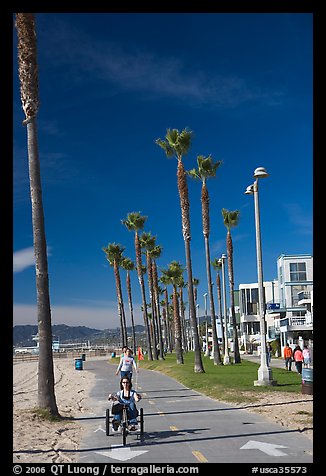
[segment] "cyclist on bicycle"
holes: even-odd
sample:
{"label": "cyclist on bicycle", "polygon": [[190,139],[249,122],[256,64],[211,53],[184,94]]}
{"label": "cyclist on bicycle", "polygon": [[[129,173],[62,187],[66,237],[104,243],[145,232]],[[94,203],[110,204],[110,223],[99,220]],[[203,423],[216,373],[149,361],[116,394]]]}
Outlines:
{"label": "cyclist on bicycle", "polygon": [[[127,414],[129,425],[129,431],[137,431],[137,422],[138,410],[136,406],[136,402],[140,401],[141,395],[134,390],[132,390],[132,383],[128,377],[122,377],[120,381],[120,391],[115,394],[109,394],[108,399],[121,404],[121,405],[126,404],[127,406]],[[118,406],[117,413],[114,413],[113,418],[112,426],[114,431],[118,430],[122,416],[122,406]]]}

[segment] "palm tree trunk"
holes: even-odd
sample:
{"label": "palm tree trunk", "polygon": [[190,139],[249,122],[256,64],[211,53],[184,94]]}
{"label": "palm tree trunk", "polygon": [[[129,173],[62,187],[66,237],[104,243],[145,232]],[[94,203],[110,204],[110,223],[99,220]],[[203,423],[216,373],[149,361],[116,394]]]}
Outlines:
{"label": "palm tree trunk", "polygon": [[152,262],[152,271],[154,287],[154,298],[156,313],[158,337],[159,349],[159,357],[162,361],[165,357],[164,356],[164,350],[162,334],[162,325],[160,309],[158,283],[158,278],[157,267],[155,259],[153,259]]}
{"label": "palm tree trunk", "polygon": [[181,327],[180,318],[179,303],[177,289],[175,285],[173,287],[173,299],[174,317],[174,321],[175,343],[175,347],[177,364],[182,364],[184,363],[183,358],[182,346]]}
{"label": "palm tree trunk", "polygon": [[116,288],[118,304],[118,311],[120,319],[121,339],[122,343],[122,347],[128,345],[127,338],[126,321],[125,316],[124,305],[123,301],[121,285],[121,281],[118,264],[114,260],[114,272],[116,284]]}
{"label": "palm tree trunk", "polygon": [[138,233],[139,232],[135,231],[135,245],[136,259],[138,278],[141,290],[143,313],[144,324],[146,332],[147,342],[148,360],[153,360],[150,332],[147,311],[147,307],[144,281],[142,269],[141,250],[141,246],[140,246]]}
{"label": "palm tree trunk", "polygon": [[133,310],[132,294],[131,289],[131,285],[130,274],[128,270],[127,271],[126,280],[126,284],[128,296],[128,301],[129,305],[130,315],[132,329],[133,349],[133,354],[136,355],[137,346],[136,343],[135,328]]}
{"label": "palm tree trunk", "polygon": [[210,257],[209,240],[208,236],[204,236],[205,241],[206,263],[207,278],[209,299],[210,303],[210,310],[212,330],[213,344],[213,349],[214,365],[221,365],[222,363],[219,347],[217,331],[216,327],[215,308],[214,303],[212,283],[210,263]]}
{"label": "palm tree trunk", "polygon": [[204,372],[201,353],[199,338],[196,319],[196,313],[194,296],[191,256],[190,243],[191,238],[190,229],[189,205],[187,181],[186,180],[186,175],[182,161],[178,159],[178,170],[177,168],[178,186],[182,219],[182,229],[185,246],[186,263],[188,287],[188,299],[190,310],[190,318],[194,340],[194,372]]}
{"label": "palm tree trunk", "polygon": [[217,291],[218,299],[219,315],[221,328],[222,336],[222,343],[223,353],[225,356],[225,345],[224,326],[222,316],[222,306],[221,291],[221,287],[219,271],[217,271],[216,279]]}
{"label": "palm tree trunk", "polygon": [[168,291],[166,287],[164,292],[165,296],[165,315],[166,335],[168,351],[172,353],[171,335],[169,321],[169,300]]}
{"label": "palm tree trunk", "polygon": [[38,379],[38,404],[39,408],[48,410],[52,416],[59,416],[54,389],[54,376],[52,346],[52,330],[48,272],[47,253],[41,183],[40,166],[38,155],[38,148],[36,118],[34,117],[27,124],[27,134],[29,166],[30,188],[32,207],[32,219],[36,275],[37,305],[39,348]]}
{"label": "palm tree trunk", "polygon": [[180,299],[180,307],[181,323],[182,337],[183,349],[186,353],[188,350],[188,346],[186,332],[186,328],[185,311],[185,307],[183,297],[183,290],[182,285],[179,289]]}
{"label": "palm tree trunk", "polygon": [[156,311],[154,299],[153,281],[152,268],[152,260],[150,256],[148,251],[147,250],[146,255],[147,272],[148,280],[148,287],[151,305],[152,313],[152,327],[153,331],[152,333],[153,351],[153,359],[158,360],[157,337],[157,332]]}
{"label": "palm tree trunk", "polygon": [[[201,192],[202,214],[203,230],[205,246],[206,265],[207,283],[210,305],[210,310],[212,330],[213,342],[213,349],[214,365],[222,364],[219,348],[218,341],[216,325],[215,310],[212,283],[210,260],[209,236],[210,228],[209,205],[209,196],[205,181],[203,183]],[[208,342],[206,344],[208,347]]]}
{"label": "palm tree trunk", "polygon": [[231,310],[233,331],[234,349],[234,363],[241,363],[240,353],[239,346],[237,328],[236,318],[235,314],[234,293],[234,284],[233,261],[233,249],[232,238],[230,233],[228,230],[227,237],[227,248],[228,266],[230,289],[230,304]]}
{"label": "palm tree trunk", "polygon": [[52,349],[52,331],[48,273],[47,253],[42,196],[40,166],[38,154],[38,149],[36,117],[39,107],[38,82],[37,45],[36,37],[35,20],[33,13],[16,13],[16,25],[18,37],[18,68],[20,84],[20,93],[22,105],[26,118],[23,123],[27,125],[27,138],[30,188],[32,207],[32,223],[36,273],[37,309],[39,344],[38,382],[38,404],[41,409],[45,409],[53,416],[59,416],[54,389],[54,375]]}

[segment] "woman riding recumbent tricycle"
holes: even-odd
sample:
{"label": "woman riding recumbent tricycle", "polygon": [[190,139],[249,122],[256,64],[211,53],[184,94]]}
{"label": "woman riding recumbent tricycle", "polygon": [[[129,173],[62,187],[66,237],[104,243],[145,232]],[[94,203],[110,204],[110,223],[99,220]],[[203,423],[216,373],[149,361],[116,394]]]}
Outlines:
{"label": "woman riding recumbent tricycle", "polygon": [[112,423],[112,429],[115,434],[121,427],[123,434],[125,445],[125,439],[128,432],[138,432],[138,423],[140,423],[140,434],[143,435],[143,427],[144,423],[143,418],[143,409],[138,410],[135,403],[140,401],[142,397],[139,393],[132,389],[132,383],[126,376],[120,379],[120,391],[115,394],[109,394],[107,399],[113,402],[111,410],[107,408],[106,415],[106,434],[109,435],[110,429],[110,420]]}

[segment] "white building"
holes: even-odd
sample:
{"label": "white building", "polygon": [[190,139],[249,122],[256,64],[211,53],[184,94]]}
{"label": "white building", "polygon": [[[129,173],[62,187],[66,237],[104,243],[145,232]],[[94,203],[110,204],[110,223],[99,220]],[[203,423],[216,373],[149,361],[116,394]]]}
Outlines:
{"label": "white building", "polygon": [[281,314],[279,320],[277,318],[275,323],[280,335],[282,349],[288,341],[291,344],[298,343],[302,346],[304,341],[312,347],[313,335],[313,257],[310,255],[281,255],[277,261],[280,305]]}
{"label": "white building", "polygon": [[[277,260],[277,269],[278,279],[263,283],[266,308],[265,316],[267,333],[267,341],[279,338],[282,352],[287,341],[292,346],[297,343],[302,347],[305,342],[309,347],[313,347],[313,257],[309,255],[282,255]],[[260,342],[259,302],[258,297],[258,282],[249,284],[239,284],[240,329],[241,339],[240,345],[243,345],[246,353],[256,349]]]}

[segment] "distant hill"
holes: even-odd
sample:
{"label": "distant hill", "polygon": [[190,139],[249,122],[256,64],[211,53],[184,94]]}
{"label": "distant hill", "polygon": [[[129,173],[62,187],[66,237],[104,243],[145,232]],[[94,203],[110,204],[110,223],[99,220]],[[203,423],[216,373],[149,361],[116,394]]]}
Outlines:
{"label": "distant hill", "polygon": [[[63,324],[58,325],[52,325],[52,331],[53,339],[58,339],[60,343],[75,342],[87,342],[88,340],[92,343],[106,343],[113,338],[121,333],[119,328],[102,330],[91,328],[84,326],[70,326]],[[32,338],[32,336],[37,334],[38,330],[38,325],[17,325],[13,327],[13,347],[35,346],[36,342]],[[135,328],[135,333],[144,333],[144,326],[138,324]],[[128,335],[131,335],[131,328],[127,328]]]}

